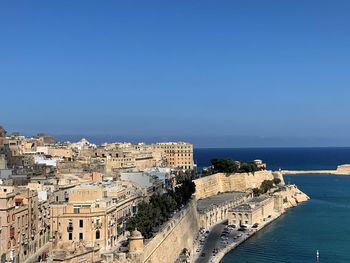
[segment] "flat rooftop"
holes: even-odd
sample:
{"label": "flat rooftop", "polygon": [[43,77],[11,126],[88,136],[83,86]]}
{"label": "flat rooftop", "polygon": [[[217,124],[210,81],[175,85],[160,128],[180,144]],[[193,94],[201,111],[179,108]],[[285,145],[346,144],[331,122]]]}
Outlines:
{"label": "flat rooftop", "polygon": [[252,211],[262,206],[263,202],[266,200],[270,199],[272,197],[266,196],[258,196],[260,197],[255,197],[249,200],[247,203],[239,205],[231,209],[230,211]]}
{"label": "flat rooftop", "polygon": [[234,201],[239,199],[245,196],[247,194],[243,192],[231,192],[229,193],[221,193],[217,195],[210,197],[198,200],[197,203],[197,208],[199,212],[204,211],[210,208],[215,206],[219,206],[228,202]]}

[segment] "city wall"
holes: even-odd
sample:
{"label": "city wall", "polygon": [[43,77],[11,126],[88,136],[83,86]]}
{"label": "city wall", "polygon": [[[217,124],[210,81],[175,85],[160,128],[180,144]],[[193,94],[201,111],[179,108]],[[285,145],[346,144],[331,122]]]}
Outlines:
{"label": "city wall", "polygon": [[169,262],[174,262],[184,248],[186,248],[193,253],[193,242],[199,230],[199,225],[197,211],[197,207],[196,200],[192,200],[184,210],[183,210],[169,222],[166,225],[149,243],[145,245],[142,256],[142,260],[140,262],[154,263]]}
{"label": "city wall", "polygon": [[205,198],[216,195],[219,193],[237,191],[242,192],[254,188],[259,188],[261,184],[264,180],[271,180],[277,177],[277,178],[281,179],[282,184],[284,181],[281,173],[274,173],[271,171],[265,171],[267,170],[250,173],[235,173],[233,174],[219,173],[204,177],[194,180],[196,187],[196,199],[200,199]]}
{"label": "city wall", "polygon": [[177,258],[185,247],[193,254],[193,244],[200,227],[199,220],[199,215],[197,209],[197,203],[196,199],[200,199],[216,195],[220,192],[228,192],[237,191],[241,192],[252,188],[259,187],[264,180],[271,180],[277,177],[283,181],[283,177],[278,173],[273,173],[270,171],[260,171],[253,173],[238,173],[229,175],[220,173],[194,180],[196,187],[196,198],[189,203],[186,208],[176,214],[148,243],[146,242],[143,250],[133,254],[131,253],[127,256],[130,260],[117,260],[113,262],[126,262],[149,263],[175,262]]}

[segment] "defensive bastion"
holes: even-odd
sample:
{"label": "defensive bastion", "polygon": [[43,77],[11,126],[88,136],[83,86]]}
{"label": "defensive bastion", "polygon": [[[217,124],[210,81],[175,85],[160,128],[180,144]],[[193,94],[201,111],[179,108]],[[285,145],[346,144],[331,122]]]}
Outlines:
{"label": "defensive bastion", "polygon": [[219,173],[193,180],[196,186],[195,198],[178,214],[162,227],[161,231],[151,240],[147,242],[142,250],[125,254],[121,253],[117,257],[113,257],[106,262],[122,263],[126,262],[149,263],[174,262],[183,249],[186,248],[193,254],[193,247],[194,241],[198,233],[200,225],[199,220],[199,214],[197,210],[197,200],[217,195],[217,194],[227,192],[244,192],[255,187],[259,187],[264,180],[271,180],[278,177],[284,185],[282,174],[278,172],[266,171],[259,171],[254,173],[239,173],[231,174]]}
{"label": "defensive bastion", "polygon": [[196,185],[196,199],[201,199],[216,195],[219,193],[228,192],[244,192],[250,189],[259,188],[264,180],[273,180],[274,178],[278,178],[281,180],[281,184],[284,184],[282,173],[265,170],[263,171],[259,171],[252,173],[235,173],[231,174],[219,173],[193,180]]}

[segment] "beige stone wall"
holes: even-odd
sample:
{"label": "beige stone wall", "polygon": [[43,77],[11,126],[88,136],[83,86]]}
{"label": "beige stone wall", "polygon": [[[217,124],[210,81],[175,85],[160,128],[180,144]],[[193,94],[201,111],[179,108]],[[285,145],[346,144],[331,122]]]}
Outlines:
{"label": "beige stone wall", "polygon": [[271,180],[275,177],[271,171],[259,171],[254,173],[241,173],[229,174],[219,173],[194,180],[196,187],[196,198],[200,199],[208,197],[224,192],[240,191],[242,192],[253,188],[260,187],[261,183],[265,180]]}
{"label": "beige stone wall", "polygon": [[277,196],[278,196],[283,200],[281,201],[284,209],[288,209],[288,208],[297,206],[298,204],[299,203],[307,201],[310,199],[307,195],[298,189],[296,185],[287,185],[280,191],[273,194]]}
{"label": "beige stone wall", "polygon": [[193,254],[193,242],[195,237],[199,230],[199,225],[196,205],[196,201],[194,200],[190,202],[187,208],[182,211],[178,216],[173,219],[164,227],[162,231],[155,236],[145,247],[140,262],[155,263],[174,262],[183,249],[184,248],[189,249]]}
{"label": "beige stone wall", "polygon": [[71,149],[60,148],[56,148],[50,147],[48,150],[48,154],[55,157],[70,158],[74,157],[73,156],[73,153]]}

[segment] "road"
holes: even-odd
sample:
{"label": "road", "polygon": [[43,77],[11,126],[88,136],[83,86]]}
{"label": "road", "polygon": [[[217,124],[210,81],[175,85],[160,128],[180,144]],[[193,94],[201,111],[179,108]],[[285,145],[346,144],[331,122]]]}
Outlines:
{"label": "road", "polygon": [[195,261],[198,263],[208,263],[211,257],[213,249],[217,247],[219,242],[220,242],[220,236],[226,225],[226,223],[221,223],[219,224],[214,226],[210,232],[208,236],[201,252],[200,253],[201,255],[204,251],[205,255],[205,257],[201,257],[201,256]]}
{"label": "road", "polygon": [[[255,230],[250,230],[246,232],[241,232],[236,229],[230,230],[228,236],[227,234],[228,239],[226,240],[227,244],[221,243],[221,235],[224,229],[227,225],[227,221],[216,225],[210,231],[208,236],[205,240],[202,250],[198,253],[195,254],[197,260],[194,261],[197,263],[206,263],[213,262],[214,259],[213,254],[213,249],[217,247],[219,254],[229,246],[236,245],[240,243],[246,239],[250,234],[249,232]],[[200,256],[203,252],[206,253],[204,257]]]}

